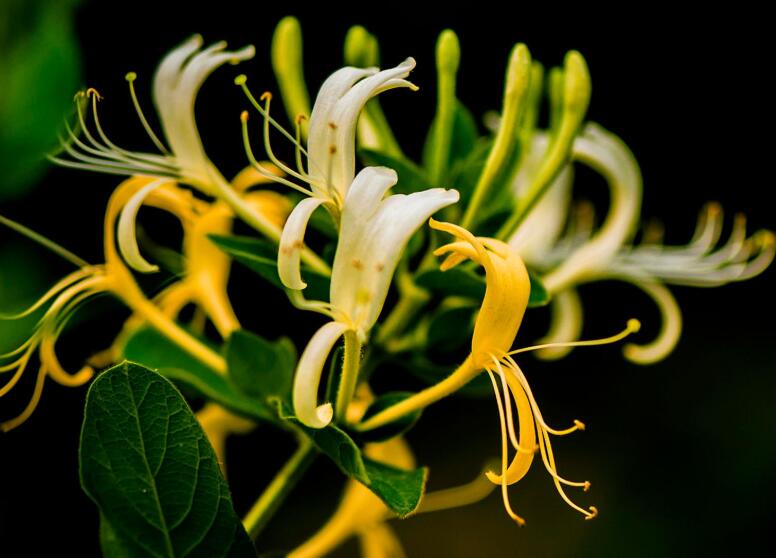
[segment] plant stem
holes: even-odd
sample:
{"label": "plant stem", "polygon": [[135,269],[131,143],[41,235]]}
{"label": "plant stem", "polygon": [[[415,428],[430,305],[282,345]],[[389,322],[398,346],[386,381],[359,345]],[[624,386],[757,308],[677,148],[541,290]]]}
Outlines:
{"label": "plant stem", "polygon": [[249,511],[243,520],[243,524],[251,539],[255,540],[293,488],[303,475],[307,469],[312,463],[316,455],[315,449],[311,442],[306,438],[301,437],[298,449],[276,475]]}

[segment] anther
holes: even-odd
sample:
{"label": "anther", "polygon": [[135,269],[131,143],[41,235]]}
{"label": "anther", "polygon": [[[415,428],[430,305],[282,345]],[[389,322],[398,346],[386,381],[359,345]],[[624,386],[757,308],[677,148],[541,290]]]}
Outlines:
{"label": "anther", "polygon": [[590,481],[585,481],[584,483],[583,490],[584,492],[588,492],[591,486],[591,485]]}
{"label": "anther", "polygon": [[295,121],[297,125],[299,125],[303,122],[307,120],[307,116],[304,114],[300,113],[296,116]]}
{"label": "anther", "polygon": [[89,97],[93,96],[98,100],[102,100],[102,97],[103,98],[95,88],[91,87],[86,90],[86,96]]}
{"label": "anther", "polygon": [[581,431],[584,431],[586,427],[584,423],[581,421],[575,419],[573,422],[577,429]]}
{"label": "anther", "polygon": [[585,520],[589,520],[593,519],[598,516],[598,509],[594,506],[589,506],[590,514],[585,516]]}
{"label": "anther", "polygon": [[240,118],[243,123],[248,122],[249,114],[247,110],[241,111]]}
{"label": "anther", "polygon": [[271,101],[272,99],[272,93],[268,91],[266,91],[260,96],[260,100],[263,101]]}

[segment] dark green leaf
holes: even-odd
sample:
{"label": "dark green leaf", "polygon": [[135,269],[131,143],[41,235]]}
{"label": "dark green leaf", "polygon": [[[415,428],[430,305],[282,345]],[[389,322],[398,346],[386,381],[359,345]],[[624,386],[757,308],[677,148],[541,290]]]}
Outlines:
{"label": "dark green leaf", "polygon": [[546,289],[540,277],[535,273],[528,269],[531,287],[531,291],[529,299],[529,307],[537,307],[544,306],[550,302],[551,298],[550,294]]}
{"label": "dark green leaf", "polygon": [[453,352],[465,345],[470,345],[472,337],[475,316],[479,308],[471,305],[442,308],[431,318],[427,335],[427,347],[441,353],[448,353]]}
{"label": "dark green leaf", "polygon": [[266,401],[269,397],[278,397],[285,401],[290,401],[293,378],[296,362],[296,350],[290,339],[284,338],[271,342],[246,330],[239,330],[232,333],[226,344],[225,351],[228,367],[229,378],[239,391],[250,397]]}
{"label": "dark green leaf", "polygon": [[394,512],[400,517],[405,517],[417,508],[423,493],[427,472],[424,467],[408,471],[377,462],[363,456],[359,448],[350,436],[334,424],[319,429],[309,428],[296,419],[290,411],[281,401],[275,400],[280,418],[295,424],[302,432],[306,434],[317,448],[331,459],[346,475],[359,481],[373,492]]}
{"label": "dark green leaf", "polygon": [[100,520],[99,535],[100,545],[104,557],[109,558],[128,558],[134,554],[135,555],[142,552],[142,548],[129,551],[126,547],[136,546],[133,540],[123,541],[116,535],[116,533],[105,517],[101,515]]}
{"label": "dark green leaf", "polygon": [[157,371],[180,386],[221,405],[240,415],[259,420],[274,420],[274,413],[262,402],[242,393],[225,377],[213,371],[153,329],[148,326],[134,331],[123,347],[124,358],[137,362]]}
{"label": "dark green leaf", "polygon": [[196,419],[181,395],[170,382],[142,366],[125,362],[100,375],[93,383],[88,392],[79,454],[81,482],[87,494],[98,506],[109,526],[104,538],[112,549],[118,541],[127,555],[141,557],[256,557],[251,542],[232,506],[230,494],[213,451]]}
{"label": "dark green leaf", "polygon": [[397,172],[398,178],[398,183],[391,191],[395,193],[402,193],[406,194],[428,189],[433,186],[422,169],[406,158],[400,158],[389,155],[373,150],[363,148],[359,150],[359,156],[361,160],[365,165],[379,166],[385,166],[393,169]]}
{"label": "dark green leaf", "polygon": [[[425,271],[416,277],[417,285],[444,296],[459,296],[477,300],[481,300],[485,296],[486,281],[485,277],[464,268],[454,268],[446,271],[436,270]],[[549,302],[550,297],[540,278],[534,273],[529,271],[529,277],[531,284],[531,291],[529,296],[528,307],[544,306]]]}
{"label": "dark green leaf", "polygon": [[460,296],[479,300],[483,298],[485,294],[485,278],[471,271],[458,267],[443,272],[437,269],[426,271],[416,277],[416,282],[418,286],[425,288],[436,294],[440,294],[446,296]]}
{"label": "dark green leaf", "polygon": [[[395,421],[383,427],[359,433],[358,437],[362,440],[371,442],[387,440],[402,434],[412,428],[422,414],[422,409],[406,415]],[[362,419],[365,420],[415,394],[408,392],[390,392],[377,397],[367,409]]]}
{"label": "dark green leaf", "polygon": [[[265,240],[242,236],[231,236],[209,235],[210,239],[225,252],[275,286],[282,289],[283,286],[278,275],[277,266],[277,246]],[[302,264],[302,276],[308,285],[304,292],[307,298],[318,300],[328,300],[330,279],[322,275]]]}

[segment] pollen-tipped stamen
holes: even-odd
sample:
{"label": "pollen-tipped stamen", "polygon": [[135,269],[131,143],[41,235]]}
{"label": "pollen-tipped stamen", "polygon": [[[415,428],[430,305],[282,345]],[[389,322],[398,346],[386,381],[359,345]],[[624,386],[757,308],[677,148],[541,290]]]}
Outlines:
{"label": "pollen-tipped stamen", "polygon": [[125,77],[128,84],[133,105],[141,123],[149,137],[159,150],[166,155],[170,154],[169,150],[164,145],[159,138],[154,132],[145,116],[138,99],[134,86],[134,82],[137,78],[137,74],[134,72],[128,72]]}

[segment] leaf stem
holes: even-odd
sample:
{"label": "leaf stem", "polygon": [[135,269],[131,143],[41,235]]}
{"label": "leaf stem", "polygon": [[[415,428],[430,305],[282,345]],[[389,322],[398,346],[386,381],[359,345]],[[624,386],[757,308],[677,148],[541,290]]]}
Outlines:
{"label": "leaf stem", "polygon": [[243,524],[251,539],[255,540],[268,523],[290,492],[312,463],[316,455],[315,447],[306,437],[300,437],[299,446],[296,451],[276,475],[249,511],[243,520]]}

